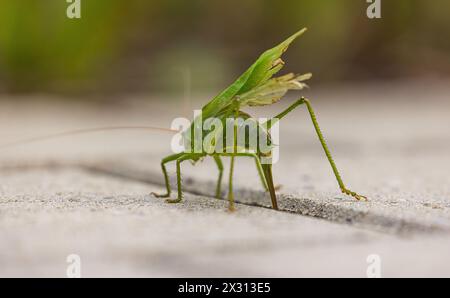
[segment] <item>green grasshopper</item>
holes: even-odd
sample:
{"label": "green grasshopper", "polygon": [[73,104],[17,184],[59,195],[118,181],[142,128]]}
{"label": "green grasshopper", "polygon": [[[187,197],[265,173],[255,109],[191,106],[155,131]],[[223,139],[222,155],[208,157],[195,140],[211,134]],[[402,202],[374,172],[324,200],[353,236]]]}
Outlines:
{"label": "green grasshopper", "polygon": [[[266,51],[232,84],[215,97],[202,108],[202,119],[216,118],[223,122],[227,119],[234,119],[234,132],[241,128],[238,120],[252,120],[251,115],[241,111],[241,107],[270,105],[277,102],[290,90],[300,90],[307,86],[304,81],[310,78],[311,74],[299,75],[289,74],[278,77],[272,77],[285,65],[281,57],[292,42],[306,31],[305,27],[275,47]],[[264,157],[271,157],[261,151],[259,145],[253,145],[248,142],[238,148],[235,132],[233,146],[220,153],[205,148],[199,152],[186,152],[170,155],[162,159],[161,166],[165,181],[166,193],[162,194],[151,193],[156,197],[167,198],[171,197],[171,189],[166,166],[169,162],[176,162],[177,191],[177,199],[166,199],[168,203],[180,203],[183,195],[182,189],[181,166],[182,161],[190,160],[194,163],[208,156],[213,157],[218,168],[219,174],[216,189],[216,197],[220,199],[223,172],[224,168],[221,157],[230,157],[230,166],[228,192],[229,210],[234,211],[233,178],[233,172],[236,157],[249,157],[254,158],[263,186],[270,194],[273,209],[278,209],[277,199],[272,174],[272,164],[263,164],[260,160]],[[366,198],[346,188],[339,173],[320,129],[313,109],[309,100],[302,97],[278,115],[266,122],[257,124],[258,130],[264,134],[270,145],[271,140],[269,131],[273,124],[280,120],[297,107],[304,104],[308,110],[316,132],[342,192],[359,200],[366,200]],[[195,122],[182,134],[187,144],[191,144],[189,149],[193,149],[198,141],[192,137],[195,129]],[[210,145],[214,147],[218,140],[218,136]]]}
{"label": "green grasshopper", "polygon": [[[269,148],[275,147],[271,140],[270,128],[298,106],[305,104],[308,110],[316,132],[342,192],[359,200],[366,200],[366,198],[346,188],[339,173],[320,129],[313,109],[309,100],[303,97],[296,101],[285,110],[273,118],[261,123],[255,120],[248,114],[241,110],[242,107],[271,105],[279,101],[290,90],[300,90],[307,86],[304,82],[310,78],[312,74],[296,75],[291,73],[277,77],[273,77],[284,65],[281,56],[295,39],[305,32],[306,28],[299,31],[275,47],[266,51],[231,85],[214,98],[202,108],[201,119],[216,119],[222,123],[226,123],[231,118],[233,126],[232,137],[232,144],[222,148],[222,144],[227,141],[226,135],[220,130],[221,134],[214,135],[209,145],[205,146],[205,138],[198,140],[195,136],[197,125],[195,120],[182,134],[183,138],[188,150],[184,152],[167,156],[161,162],[161,166],[164,177],[166,189],[166,194],[151,193],[157,197],[169,198],[171,194],[171,189],[166,166],[169,162],[176,162],[177,187],[178,191],[177,199],[166,199],[170,203],[177,203],[182,201],[181,166],[182,161],[190,160],[195,163],[207,156],[213,157],[217,165],[219,173],[216,189],[216,197],[220,199],[223,172],[224,168],[221,157],[231,157],[228,191],[229,209],[234,211],[233,180],[235,157],[250,157],[255,160],[256,166],[264,188],[270,195],[273,209],[278,209],[276,194],[272,174],[272,164],[261,161],[271,157],[270,151],[262,150],[260,139],[265,139]],[[82,134],[110,130],[146,130],[175,133],[180,132],[172,129],[144,126],[113,126],[82,129],[65,132],[18,141],[0,146],[0,149],[56,138],[77,134]],[[237,132],[245,128],[245,121],[253,122],[259,140],[255,144],[246,139],[242,144],[237,142]],[[201,143],[200,150],[194,150]],[[204,130],[203,126],[199,129]]]}

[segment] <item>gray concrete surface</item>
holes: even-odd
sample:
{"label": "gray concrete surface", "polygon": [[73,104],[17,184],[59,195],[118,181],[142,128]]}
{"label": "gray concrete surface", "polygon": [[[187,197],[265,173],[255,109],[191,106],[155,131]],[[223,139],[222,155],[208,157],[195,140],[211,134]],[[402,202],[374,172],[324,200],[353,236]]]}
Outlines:
{"label": "gray concrete surface", "polygon": [[[302,108],[281,123],[280,158],[274,169],[275,181],[280,185],[280,211],[271,211],[267,194],[262,193],[256,171],[251,160],[238,160],[236,172],[237,213],[226,212],[227,201],[212,198],[217,171],[210,160],[197,165],[183,164],[184,183],[187,191],[184,202],[178,205],[169,205],[149,195],[151,191],[161,191],[160,159],[170,153],[170,135],[141,132],[109,132],[69,137],[2,150],[0,178],[0,276],[65,276],[67,254],[76,253],[82,258],[82,276],[343,276],[366,277],[367,257],[372,254],[380,255],[382,276],[449,276],[450,179],[449,90],[447,83],[409,82],[404,84],[338,87],[309,92],[323,130],[348,188],[369,196],[370,202],[357,202],[340,194],[306,113]],[[147,101],[135,96],[113,105],[65,103],[44,95],[39,99],[12,99],[1,104],[0,119],[2,143],[66,130],[105,125],[157,125],[167,127],[174,116],[180,116],[179,103]],[[272,107],[252,111],[257,115],[273,115],[288,104],[287,100]],[[194,101],[193,107],[202,105]]]}

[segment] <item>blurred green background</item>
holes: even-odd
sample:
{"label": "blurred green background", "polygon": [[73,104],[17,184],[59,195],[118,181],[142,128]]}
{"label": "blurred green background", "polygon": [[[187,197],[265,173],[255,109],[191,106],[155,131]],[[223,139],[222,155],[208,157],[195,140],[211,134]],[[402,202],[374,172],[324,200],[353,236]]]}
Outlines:
{"label": "blurred green background", "polygon": [[382,19],[371,20],[366,17],[366,0],[229,0],[225,1],[207,0],[81,0],[82,19],[68,19],[65,12],[68,5],[65,0],[0,0],[0,93],[46,92],[64,94],[116,94],[133,92],[178,93],[183,87],[183,80],[189,72],[191,88],[196,92],[216,92],[230,82],[255,60],[258,54],[304,26],[310,29],[287,53],[285,71],[314,72],[314,84],[404,79],[428,76],[440,78],[450,75],[450,0],[382,0]]}

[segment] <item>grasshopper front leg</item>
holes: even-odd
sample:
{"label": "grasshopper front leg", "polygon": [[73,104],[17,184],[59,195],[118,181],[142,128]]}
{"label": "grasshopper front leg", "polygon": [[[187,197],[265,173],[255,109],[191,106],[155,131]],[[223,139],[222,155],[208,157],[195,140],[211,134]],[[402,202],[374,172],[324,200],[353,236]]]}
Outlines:
{"label": "grasshopper front leg", "polygon": [[184,154],[176,160],[176,165],[177,185],[177,198],[175,199],[167,199],[166,202],[169,203],[178,203],[182,201],[182,195],[183,197],[182,188],[181,169],[181,163],[186,160],[194,159],[199,155],[197,154]]}
{"label": "grasshopper front leg", "polygon": [[161,160],[161,166],[165,182],[166,192],[165,194],[158,194],[153,192],[150,194],[158,198],[166,198],[170,197],[171,191],[170,183],[169,178],[166,167],[166,164],[172,161],[176,160],[180,157],[184,155],[184,153],[178,153],[180,154],[176,154],[170,155]]}

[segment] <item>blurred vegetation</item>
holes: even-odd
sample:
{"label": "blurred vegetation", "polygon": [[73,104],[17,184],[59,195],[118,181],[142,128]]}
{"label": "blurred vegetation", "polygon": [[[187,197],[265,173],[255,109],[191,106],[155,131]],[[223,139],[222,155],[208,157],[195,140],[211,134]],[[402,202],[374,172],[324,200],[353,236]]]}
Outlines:
{"label": "blurred vegetation", "polygon": [[180,92],[187,78],[195,91],[218,90],[229,82],[255,60],[257,55],[302,27],[309,27],[308,33],[297,42],[286,55],[287,70],[314,73],[316,82],[339,82],[347,80],[371,80],[390,79],[428,75],[445,76],[450,74],[450,0],[382,0],[382,20],[369,20],[366,16],[367,1],[351,0],[247,0],[243,1],[189,0],[82,0],[82,19],[70,19],[66,17],[66,0],[0,0],[0,91],[5,92],[115,93],[120,92]]}

